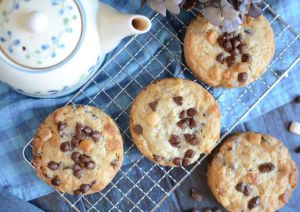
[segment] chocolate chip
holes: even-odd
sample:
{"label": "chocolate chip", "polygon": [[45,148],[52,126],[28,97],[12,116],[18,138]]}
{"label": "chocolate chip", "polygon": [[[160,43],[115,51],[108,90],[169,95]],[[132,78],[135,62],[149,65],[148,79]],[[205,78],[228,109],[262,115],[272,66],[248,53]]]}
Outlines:
{"label": "chocolate chip", "polygon": [[84,163],[84,167],[89,170],[91,170],[95,168],[95,162],[93,161],[89,161]]}
{"label": "chocolate chip", "polygon": [[113,168],[114,170],[115,168],[118,164],[119,160],[117,159],[115,159],[110,163]]}
{"label": "chocolate chip", "polygon": [[238,183],[235,188],[236,188],[236,190],[242,193],[246,196],[249,196],[252,192],[252,190],[250,186],[243,182],[239,183]]}
{"label": "chocolate chip", "polygon": [[79,158],[80,162],[85,163],[90,161],[91,160],[90,157],[85,154],[81,154]]}
{"label": "chocolate chip", "polygon": [[190,119],[189,120],[189,126],[191,129],[196,127],[197,125],[196,126],[196,121],[192,118]]}
{"label": "chocolate chip", "polygon": [[223,35],[223,36],[225,40],[229,40],[232,39],[233,35],[233,33],[224,32]]}
{"label": "chocolate chip", "polygon": [[203,207],[202,212],[212,212],[212,209],[207,207],[205,208],[204,209]]}
{"label": "chocolate chip", "polygon": [[233,40],[236,40],[241,42],[242,38],[242,36],[240,32],[239,34],[238,34],[235,36],[234,36]]}
{"label": "chocolate chip", "polygon": [[300,103],[300,96],[299,96],[295,98],[294,101],[297,105],[298,104]]}
{"label": "chocolate chip", "polygon": [[53,171],[58,169],[60,165],[60,164],[53,161],[50,161],[47,166],[48,166],[49,169],[53,170]]}
{"label": "chocolate chip", "polygon": [[74,194],[77,195],[82,195],[83,194],[81,190],[79,189],[78,189],[74,191]]}
{"label": "chocolate chip", "polygon": [[252,192],[252,190],[250,186],[248,185],[246,185],[244,189],[244,192],[243,192],[245,196],[250,196]]}
{"label": "chocolate chip", "polygon": [[193,188],[192,188],[190,192],[190,194],[191,198],[197,201],[202,201],[203,197],[199,191],[197,189]]}
{"label": "chocolate chip", "polygon": [[60,150],[63,152],[71,151],[72,147],[71,149],[71,146],[69,142],[63,142],[60,146]]}
{"label": "chocolate chip", "polygon": [[162,157],[157,155],[153,155],[153,160],[157,162],[160,162],[162,159]]}
{"label": "chocolate chip", "polygon": [[241,43],[241,41],[237,39],[234,39],[232,42],[233,48],[238,48],[238,47]]}
{"label": "chocolate chip", "polygon": [[83,194],[87,192],[90,188],[90,185],[88,184],[83,184],[80,186],[80,190],[81,190]]}
{"label": "chocolate chip", "polygon": [[70,150],[68,151],[73,151],[75,147],[71,144],[70,145]]}
{"label": "chocolate chip", "polygon": [[176,157],[173,159],[173,163],[177,166],[181,166],[182,163],[182,159],[180,157]]}
{"label": "chocolate chip", "polygon": [[221,209],[217,207],[213,207],[212,210],[212,212],[221,212]]}
{"label": "chocolate chip", "polygon": [[173,97],[173,101],[178,105],[181,106],[183,102],[183,97],[181,96],[175,96],[177,97]]}
{"label": "chocolate chip", "polygon": [[247,82],[248,78],[248,74],[246,72],[242,72],[238,74],[238,81],[241,82]]}
{"label": "chocolate chip", "polygon": [[76,126],[76,132],[79,132],[83,130],[84,128],[84,127],[81,123],[77,123]]}
{"label": "chocolate chip", "polygon": [[192,145],[194,146],[198,144],[198,143],[197,139],[195,135],[188,134],[184,134],[184,137],[186,141],[187,142]]}
{"label": "chocolate chip", "polygon": [[198,0],[191,0],[187,1],[184,1],[182,6],[183,6],[184,9],[189,10],[193,9],[196,5],[197,7],[198,2],[199,4]]}
{"label": "chocolate chip", "polygon": [[76,162],[73,166],[73,171],[75,171],[81,169],[81,166],[77,163]]}
{"label": "chocolate chip", "polygon": [[176,147],[180,144],[180,140],[179,136],[172,134],[169,140],[169,142],[172,146]]}
{"label": "chocolate chip", "polygon": [[80,153],[75,151],[75,152],[72,153],[71,157],[74,162],[79,162],[79,158],[81,154]]}
{"label": "chocolate chip", "polygon": [[158,105],[158,101],[153,102],[149,103],[149,107],[150,107],[152,111],[156,111]]}
{"label": "chocolate chip", "polygon": [[194,150],[190,149],[185,152],[185,156],[183,157],[192,158],[195,156],[196,152]]}
{"label": "chocolate chip", "polygon": [[77,169],[79,170],[74,170],[73,173],[74,176],[79,179],[83,176],[83,170],[81,169]]}
{"label": "chocolate chip", "polygon": [[275,168],[274,164],[270,162],[269,163],[265,163],[258,166],[260,167],[258,167],[260,172],[263,173],[265,173],[273,171]]}
{"label": "chocolate chip", "polygon": [[91,134],[91,138],[92,138],[94,142],[98,142],[101,136],[101,133],[98,131],[93,131]]}
{"label": "chocolate chip", "polygon": [[243,62],[245,62],[250,63],[251,61],[251,56],[248,54],[243,54],[241,60]]}
{"label": "chocolate chip", "polygon": [[230,53],[232,56],[236,56],[239,55],[240,52],[239,51],[237,48],[233,48]]}
{"label": "chocolate chip", "polygon": [[225,60],[225,55],[222,53],[221,53],[217,55],[216,59],[219,63],[224,64]]}
{"label": "chocolate chip", "polygon": [[225,41],[223,45],[224,50],[228,52],[230,52],[232,49],[232,43],[229,41]]}
{"label": "chocolate chip", "polygon": [[79,146],[80,141],[75,137],[71,140],[71,146],[74,148]]}
{"label": "chocolate chip", "polygon": [[296,153],[300,153],[300,146],[296,148],[295,151]]}
{"label": "chocolate chip", "polygon": [[259,196],[255,196],[257,197],[253,197],[253,198],[249,200],[248,205],[248,207],[250,210],[256,207],[260,204],[260,200]]}
{"label": "chocolate chip", "polygon": [[184,119],[186,116],[186,111],[184,110],[183,109],[180,113],[179,117],[180,119]]}
{"label": "chocolate chip", "polygon": [[197,110],[194,108],[189,108],[187,111],[187,115],[192,117],[196,115],[197,114]]}
{"label": "chocolate chip", "polygon": [[63,122],[60,121],[57,126],[58,131],[63,131],[67,126],[67,124]]}
{"label": "chocolate chip", "polygon": [[185,167],[190,165],[190,159],[186,157],[185,157],[182,162],[182,165]]}
{"label": "chocolate chip", "polygon": [[222,47],[223,47],[225,40],[226,39],[222,36],[218,36],[220,37],[217,39],[218,44]]}
{"label": "chocolate chip", "polygon": [[58,176],[56,176],[51,180],[51,184],[54,186],[59,186],[61,182]]}
{"label": "chocolate chip", "polygon": [[236,59],[235,56],[231,55],[227,57],[226,56],[226,60],[227,64],[229,67],[233,65],[234,64]]}
{"label": "chocolate chip", "polygon": [[253,29],[249,28],[251,29],[244,29],[244,32],[249,35],[252,36],[253,34]]}
{"label": "chocolate chip", "polygon": [[86,138],[86,134],[82,131],[77,131],[75,134],[75,138],[76,138],[80,141],[84,140]]}
{"label": "chocolate chip", "polygon": [[86,135],[90,135],[92,133],[92,129],[89,127],[85,127],[83,130],[83,131]]}
{"label": "chocolate chip", "polygon": [[183,119],[177,122],[177,126],[181,128],[181,129],[185,129],[189,126],[190,122],[189,124],[189,119]]}
{"label": "chocolate chip", "polygon": [[236,190],[242,193],[244,192],[246,184],[243,182],[239,183],[238,183],[235,188],[236,188]]}
{"label": "chocolate chip", "polygon": [[247,48],[246,44],[242,43],[238,46],[238,48],[241,54],[245,54],[247,49]]}
{"label": "chocolate chip", "polygon": [[141,135],[143,134],[143,130],[142,126],[138,124],[139,125],[135,125],[134,128],[134,130],[136,134]]}

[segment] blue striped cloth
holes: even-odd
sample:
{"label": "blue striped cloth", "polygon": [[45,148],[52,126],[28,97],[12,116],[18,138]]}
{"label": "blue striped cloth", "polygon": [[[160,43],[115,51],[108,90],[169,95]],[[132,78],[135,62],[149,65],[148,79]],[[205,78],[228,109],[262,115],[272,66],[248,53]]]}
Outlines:
{"label": "blue striped cloth", "polygon": [[[25,200],[29,200],[43,195],[53,190],[37,178],[35,171],[24,161],[22,154],[22,150],[25,145],[34,135],[39,125],[47,115],[57,108],[63,105],[69,100],[71,96],[55,99],[33,99],[21,95],[0,84],[0,159],[1,163],[0,168],[0,187],[5,191]],[[297,81],[300,77],[300,72],[295,70],[300,67],[298,65],[288,78],[284,79],[269,95],[247,118],[253,118],[282,105],[287,103],[296,96],[300,94],[299,90],[300,86]],[[285,0],[285,1],[274,0],[269,1],[274,9],[283,17],[300,33],[299,16],[300,18],[300,1]],[[139,7],[138,0],[125,1],[113,0],[104,1],[124,12],[132,13],[138,11]],[[132,48],[132,53],[136,50]],[[93,90],[98,88],[89,88]],[[123,58],[125,62],[127,58]]]}

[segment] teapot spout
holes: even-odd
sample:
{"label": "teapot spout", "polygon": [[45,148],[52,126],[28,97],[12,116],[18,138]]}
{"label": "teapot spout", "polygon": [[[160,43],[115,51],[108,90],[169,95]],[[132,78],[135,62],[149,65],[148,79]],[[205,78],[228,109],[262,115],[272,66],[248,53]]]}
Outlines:
{"label": "teapot spout", "polygon": [[100,7],[98,15],[98,25],[101,49],[101,54],[105,54],[113,50],[120,42],[124,38],[131,35],[142,34],[148,32],[151,28],[151,21],[147,17],[140,15],[134,15],[124,14],[120,13],[113,8],[103,3],[100,3]]}

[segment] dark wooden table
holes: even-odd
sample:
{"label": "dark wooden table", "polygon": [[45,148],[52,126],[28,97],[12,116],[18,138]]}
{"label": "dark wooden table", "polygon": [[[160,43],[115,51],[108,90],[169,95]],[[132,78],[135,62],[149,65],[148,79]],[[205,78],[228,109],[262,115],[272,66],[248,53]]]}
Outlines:
{"label": "dark wooden table", "polygon": [[[234,131],[254,131],[269,134],[275,136],[288,145],[294,159],[300,159],[300,154],[296,154],[295,150],[300,144],[300,136],[292,134],[287,130],[291,121],[300,121],[300,104],[296,104],[292,102],[246,123],[238,126]],[[204,163],[194,171],[172,194],[161,206],[158,211],[188,211],[192,208],[202,209],[203,207],[220,206],[214,198],[208,188],[205,175],[206,163]],[[38,207],[46,211],[72,211],[69,205],[55,192],[32,201],[30,202]],[[289,202],[289,206],[293,208],[297,208],[300,212],[299,198],[300,200],[300,185],[294,192],[292,200]],[[199,188],[204,198],[202,202],[197,202],[191,199],[189,194],[192,187]],[[279,211],[295,211],[288,207],[285,207]],[[82,202],[80,206],[81,211],[85,211],[85,206]],[[296,166],[300,167],[299,162]]]}

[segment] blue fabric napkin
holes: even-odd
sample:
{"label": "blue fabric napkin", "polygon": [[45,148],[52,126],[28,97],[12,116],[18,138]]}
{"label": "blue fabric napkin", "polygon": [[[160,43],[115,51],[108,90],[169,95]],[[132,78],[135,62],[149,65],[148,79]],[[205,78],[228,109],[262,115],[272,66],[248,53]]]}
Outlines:
{"label": "blue fabric napkin", "polygon": [[20,211],[25,212],[41,212],[44,211],[27,202],[17,198],[0,189],[0,212],[16,212]]}
{"label": "blue fabric napkin", "polygon": [[[48,114],[57,108],[63,105],[69,100],[71,96],[55,99],[33,99],[18,94],[1,84],[0,85],[0,160],[2,162],[0,169],[0,186],[5,191],[25,200],[29,200],[43,195],[51,191],[51,188],[38,179],[35,172],[23,159],[22,150],[25,145],[34,135],[38,126]],[[283,80],[263,101],[247,118],[253,118],[282,105],[290,101],[295,95],[299,94],[299,85],[296,83],[300,76],[300,72],[297,71],[298,65],[289,76],[288,78]],[[283,4],[283,1],[269,1],[274,9],[283,17],[300,33],[300,27],[298,23],[298,19],[300,11],[300,1],[285,0]],[[133,13],[139,10],[139,1],[134,0],[128,1],[106,0],[106,2],[123,12]],[[254,87],[254,92],[262,92],[265,88],[264,82],[258,82]],[[236,107],[232,99],[223,99],[220,97],[219,101],[229,106]],[[252,92],[248,92],[244,96],[245,100],[254,98]],[[149,57],[139,58],[140,62],[146,64],[150,59]],[[96,92],[98,88],[93,86],[87,90],[92,94]],[[151,17],[152,11],[144,9],[142,11]],[[99,85],[105,85],[108,79],[103,78]],[[137,68],[133,66],[128,72],[134,73]],[[170,22],[169,28],[173,25],[175,31],[176,29],[176,23]],[[157,51],[161,46],[153,46],[153,52]],[[133,53],[137,51],[133,46],[129,51]],[[114,72],[116,67],[112,67],[108,72]],[[120,58],[123,61],[127,61],[128,57]],[[216,96],[220,90],[213,90]],[[174,72],[178,71],[179,67],[174,67]],[[232,95],[239,91],[232,90]],[[164,36],[170,36],[163,34],[161,38],[163,40]],[[229,120],[223,120],[223,123],[231,121]],[[132,90],[131,93],[136,93],[136,90]],[[186,77],[183,73],[180,77]],[[153,32],[156,26],[153,26]]]}

